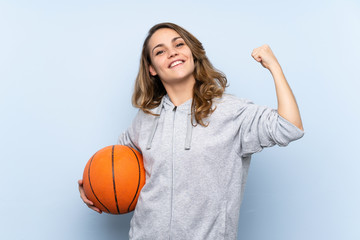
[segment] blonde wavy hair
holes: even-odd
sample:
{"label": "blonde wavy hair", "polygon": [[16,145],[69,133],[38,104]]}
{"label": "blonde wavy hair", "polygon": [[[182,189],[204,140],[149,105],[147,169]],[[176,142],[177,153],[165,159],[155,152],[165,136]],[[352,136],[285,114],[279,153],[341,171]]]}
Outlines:
{"label": "blonde wavy hair", "polygon": [[224,73],[214,68],[208,59],[201,42],[185,29],[173,23],[166,22],[154,25],[149,31],[143,45],[139,69],[136,79],[132,99],[133,106],[141,109],[146,113],[154,115],[150,110],[160,105],[162,97],[166,95],[166,91],[158,76],[152,76],[149,71],[149,65],[151,64],[149,44],[148,44],[151,37],[158,29],[165,28],[173,29],[181,36],[192,52],[195,66],[194,73],[195,83],[193,89],[193,99],[191,109],[191,114],[195,117],[196,123],[206,127],[209,123],[205,124],[203,120],[215,111],[216,108],[211,109],[214,97],[221,97],[227,86],[227,79]]}

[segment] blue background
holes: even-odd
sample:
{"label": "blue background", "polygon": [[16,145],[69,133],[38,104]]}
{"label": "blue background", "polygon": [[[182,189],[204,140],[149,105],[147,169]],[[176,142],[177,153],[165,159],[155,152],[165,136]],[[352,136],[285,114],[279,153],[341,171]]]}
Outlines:
{"label": "blue background", "polygon": [[230,85],[227,92],[252,100],[256,103],[278,108],[273,79],[269,71],[251,57],[251,50],[268,43],[280,64],[298,102],[305,131],[304,137],[285,148],[275,146],[253,155],[239,221],[239,239],[253,240],[360,239],[360,209],[358,148],[360,132],[359,68],[360,42],[360,2],[355,0],[319,1],[267,1],[108,1],[36,1],[0,1],[0,80],[1,138],[0,197],[1,201],[0,230],[3,239],[87,239],[127,239],[132,213],[118,216],[96,213],[87,208],[79,196],[77,180],[81,178],[86,163],[94,152],[103,147],[117,143],[117,138],[129,125],[137,110],[130,105],[133,85],[138,69],[142,43],[149,28],[157,23],[167,21],[176,23],[193,33],[203,44],[212,63],[227,75]]}

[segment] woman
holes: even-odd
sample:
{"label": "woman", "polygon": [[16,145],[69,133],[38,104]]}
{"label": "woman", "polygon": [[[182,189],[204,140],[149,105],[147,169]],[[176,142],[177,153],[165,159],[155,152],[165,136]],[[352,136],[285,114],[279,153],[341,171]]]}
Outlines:
{"label": "woman", "polygon": [[[237,239],[239,212],[251,157],[252,154],[274,145],[285,146],[304,135],[300,114],[295,99],[278,63],[269,46],[265,45],[253,50],[252,57],[270,71],[274,79],[278,101],[278,110],[257,105],[246,99],[239,99],[224,92],[227,82],[225,75],[215,69],[209,61],[201,44],[194,36],[182,28],[172,23],[160,23],[151,28],[144,42],[139,72],[136,81],[132,102],[139,110],[130,127],[119,138],[118,144],[131,146],[142,152],[146,174],[146,182],[141,191],[130,225],[129,239]],[[101,213],[85,196],[80,179],[79,188],[82,200],[91,208]]]}

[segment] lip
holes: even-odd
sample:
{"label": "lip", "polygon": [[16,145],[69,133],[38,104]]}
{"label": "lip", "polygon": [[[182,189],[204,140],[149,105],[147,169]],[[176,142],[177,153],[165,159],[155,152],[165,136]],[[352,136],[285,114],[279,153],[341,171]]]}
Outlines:
{"label": "lip", "polygon": [[173,61],[168,65],[168,68],[170,68],[171,64],[172,64],[177,61],[182,61],[182,64],[186,61],[182,59],[177,59]]}

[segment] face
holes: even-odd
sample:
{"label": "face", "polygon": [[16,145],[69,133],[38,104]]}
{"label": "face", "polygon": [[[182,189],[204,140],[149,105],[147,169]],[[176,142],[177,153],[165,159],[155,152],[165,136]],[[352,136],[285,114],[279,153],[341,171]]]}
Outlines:
{"label": "face", "polygon": [[195,82],[193,74],[194,70],[194,62],[192,52],[183,39],[175,30],[167,28],[163,28],[156,31],[151,37],[148,44],[150,53],[151,63],[149,67],[151,76],[156,76],[157,74],[164,85],[169,84],[174,84],[182,82],[192,81]]}

